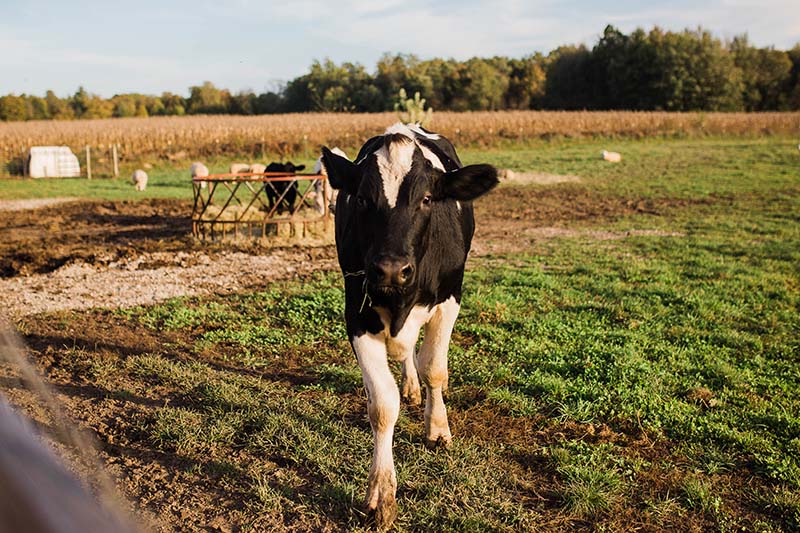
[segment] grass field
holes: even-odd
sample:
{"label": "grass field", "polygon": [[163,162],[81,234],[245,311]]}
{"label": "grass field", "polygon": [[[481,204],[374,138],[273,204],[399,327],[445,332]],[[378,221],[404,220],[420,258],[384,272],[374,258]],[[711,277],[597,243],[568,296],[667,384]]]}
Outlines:
{"label": "grass field", "polygon": [[[559,232],[533,240],[530,246],[480,255],[469,262],[463,307],[450,350],[450,388],[447,399],[455,443],[450,452],[431,452],[424,448],[421,410],[403,406],[395,435],[399,514],[397,531],[494,531],[637,530],[790,532],[800,528],[800,155],[792,139],[770,137],[757,140],[715,138],[696,140],[581,140],[541,141],[505,151],[462,151],[464,163],[489,162],[505,168],[581,176],[582,182],[550,187],[583,201],[635,206],[635,213],[557,218]],[[113,403],[137,405],[112,417],[113,446],[169,458],[170,474],[188,491],[205,486],[230,523],[246,529],[360,530],[363,522],[359,507],[365,488],[372,443],[358,367],[344,336],[342,282],[337,274],[321,273],[306,280],[278,283],[260,292],[172,300],[159,305],[122,310],[53,314],[20,321],[20,327],[34,345],[52,331],[63,331],[63,346],[56,346],[56,369]],[[107,186],[59,181],[32,191],[29,182],[2,182],[2,199],[36,196],[133,197],[132,187],[107,180]],[[145,350],[121,353],[108,336],[80,343],[66,341],[87,325],[99,323],[154,342]],[[146,196],[188,197],[184,175],[169,169],[154,169]],[[529,195],[528,213],[535,213],[547,190],[535,187],[501,187],[494,195]],[[602,148],[623,152],[624,162],[614,166],[598,160]],[[525,230],[526,211],[521,209],[515,229]]]}

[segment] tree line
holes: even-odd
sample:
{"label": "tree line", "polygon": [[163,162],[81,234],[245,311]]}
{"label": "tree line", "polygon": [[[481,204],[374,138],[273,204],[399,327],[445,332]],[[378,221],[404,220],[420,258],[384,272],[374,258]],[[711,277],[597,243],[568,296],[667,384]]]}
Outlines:
{"label": "tree line", "polygon": [[654,28],[625,34],[609,25],[592,49],[583,46],[562,46],[545,55],[538,52],[522,58],[474,58],[464,61],[437,58],[428,60],[405,54],[384,54],[371,74],[361,63],[314,61],[306,74],[289,81],[276,90],[257,94],[252,91],[231,92],[207,82],[190,88],[188,97],[166,92],[161,95],[123,94],[104,99],[81,88],[73,95],[62,99],[49,90],[44,97],[12,94],[0,97],[0,120],[64,119],[199,114],[263,114],[318,111],[341,112],[375,112],[393,110],[401,88],[409,94],[420,93],[434,110],[492,110],[551,109],[706,111],[745,111],[800,110],[800,43],[789,51],[754,47],[744,35],[724,42],[702,29],[675,32]]}

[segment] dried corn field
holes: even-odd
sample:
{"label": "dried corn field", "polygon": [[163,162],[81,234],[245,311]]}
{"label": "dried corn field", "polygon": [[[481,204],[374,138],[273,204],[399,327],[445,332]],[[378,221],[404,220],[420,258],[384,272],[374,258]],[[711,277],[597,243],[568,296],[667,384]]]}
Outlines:
{"label": "dried corn field", "polygon": [[[366,138],[379,133],[397,118],[394,113],[359,114],[318,113],[251,116],[196,116],[112,119],[76,121],[37,121],[0,123],[0,172],[9,172],[24,151],[35,145],[68,145],[76,152],[86,145],[99,148],[120,144],[123,158],[132,160],[143,157],[158,157],[179,159],[227,154],[273,154],[282,155],[307,154],[323,144],[340,146],[351,151],[361,145]],[[460,113],[440,112],[434,114],[434,126],[436,130],[456,141],[458,145],[496,145],[505,141],[519,141],[556,136],[614,136],[635,137],[659,135],[672,136],[794,134],[800,133],[800,113],[678,113],[656,112],[565,112],[505,111]]]}

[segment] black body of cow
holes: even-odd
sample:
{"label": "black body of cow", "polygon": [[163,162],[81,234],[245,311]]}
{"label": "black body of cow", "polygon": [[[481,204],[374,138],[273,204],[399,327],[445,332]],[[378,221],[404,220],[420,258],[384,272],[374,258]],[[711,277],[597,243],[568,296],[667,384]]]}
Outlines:
{"label": "black body of cow", "polygon": [[[266,183],[266,193],[269,200],[270,209],[273,209],[277,203],[277,212],[280,213],[287,209],[290,213],[294,211],[294,206],[296,202],[298,191],[298,186],[296,181],[275,181]],[[290,162],[282,163],[272,162],[266,168],[266,172],[280,172],[295,173],[305,169],[305,165],[296,166]]]}

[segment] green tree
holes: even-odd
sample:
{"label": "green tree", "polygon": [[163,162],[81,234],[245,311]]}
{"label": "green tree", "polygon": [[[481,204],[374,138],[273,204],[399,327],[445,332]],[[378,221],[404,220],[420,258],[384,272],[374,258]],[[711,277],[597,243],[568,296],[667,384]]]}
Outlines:
{"label": "green tree", "polygon": [[89,93],[81,86],[69,101],[76,117],[84,119],[103,118],[107,118],[113,115],[114,106],[111,101],[102,99],[101,97]]}
{"label": "green tree", "polygon": [[587,107],[603,109],[656,109],[662,104],[654,99],[654,90],[658,83],[660,75],[656,62],[657,52],[643,30],[637,29],[629,37],[610,25],[605,28],[603,36],[594,47],[591,54],[589,78],[592,89],[592,105]]}
{"label": "green tree", "polygon": [[546,107],[553,109],[564,109],[569,110],[590,108],[594,102],[589,97],[593,92],[590,76],[591,54],[584,45],[579,46],[562,46],[551,52],[548,56],[548,63],[545,96],[544,100]]}
{"label": "green tree", "polygon": [[45,100],[47,104],[48,113],[51,118],[58,120],[65,120],[74,118],[74,111],[67,101],[56,96],[52,90],[48,90],[46,93]]}
{"label": "green tree", "polygon": [[472,58],[466,62],[463,77],[466,82],[464,88],[464,95],[470,110],[496,110],[502,108],[503,102],[509,83],[506,66],[501,61],[491,61],[478,58]]}
{"label": "green tree", "polygon": [[114,102],[113,117],[133,117],[136,113],[136,103],[129,95],[117,95],[111,99]]}
{"label": "green tree", "polygon": [[508,87],[504,99],[504,108],[509,109],[528,109],[541,107],[545,91],[546,75],[544,65],[544,57],[538,53],[521,59],[511,59],[508,63]]}
{"label": "green tree", "polygon": [[47,101],[43,98],[36,96],[28,96],[29,108],[29,118],[36,120],[46,120],[52,118],[49,112]]}
{"label": "green tree", "polygon": [[788,97],[786,89],[791,77],[792,61],[788,53],[770,48],[756,48],[749,44],[747,35],[735,37],[731,43],[730,47],[736,66],[742,71],[743,87],[743,103],[746,110],[751,111],[758,111],[784,109],[788,107]]}
{"label": "green tree", "polygon": [[185,114],[187,105],[186,100],[182,97],[169,92],[163,92],[160,98],[165,108],[164,114],[169,115],[174,115],[181,116]]}
{"label": "green tree", "polygon": [[650,33],[648,38],[657,52],[655,64],[661,75],[652,90],[654,101],[660,103],[663,109],[674,111],[691,111],[695,110],[724,111],[741,109],[741,98],[743,85],[741,71],[734,63],[733,56],[718,39],[714,39],[709,32],[704,30],[676,32],[664,32],[656,27]]}
{"label": "green tree", "polygon": [[800,110],[800,42],[787,52],[792,63],[792,67],[786,85],[784,92],[786,95],[788,108],[794,110]]}
{"label": "green tree", "polygon": [[26,102],[24,97],[11,94],[1,97],[0,98],[0,120],[9,121],[23,121],[28,119],[28,116]]}
{"label": "green tree", "polygon": [[188,102],[188,112],[191,114],[220,114],[229,112],[230,108],[230,93],[226,90],[217,88],[209,81],[205,81],[202,85],[190,87],[190,96]]}

